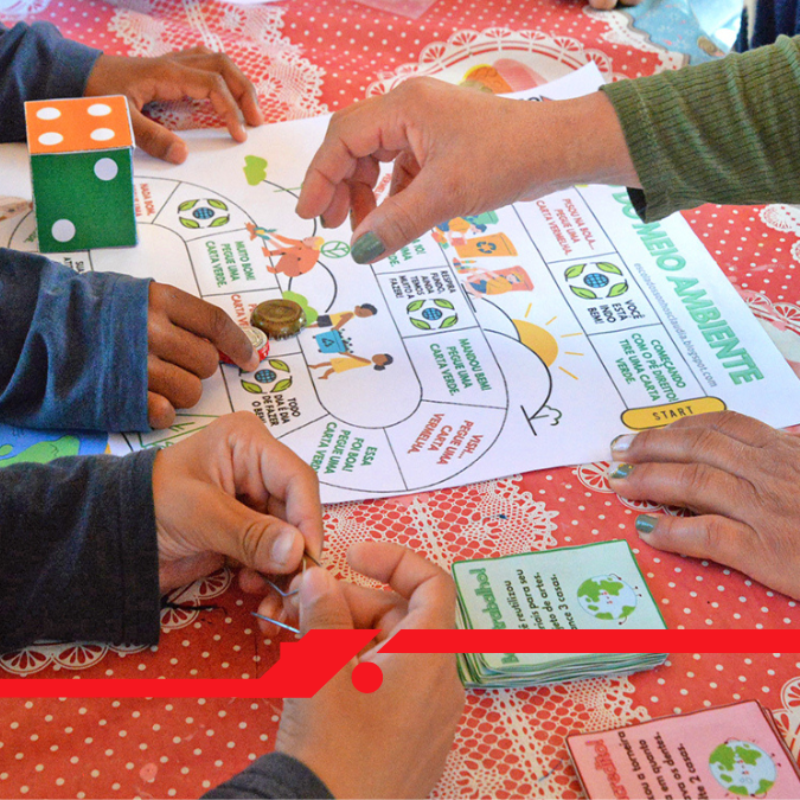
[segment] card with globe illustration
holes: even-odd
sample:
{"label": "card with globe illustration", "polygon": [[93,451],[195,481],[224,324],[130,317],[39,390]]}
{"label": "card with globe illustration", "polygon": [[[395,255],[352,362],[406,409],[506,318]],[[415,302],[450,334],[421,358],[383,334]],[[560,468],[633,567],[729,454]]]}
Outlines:
{"label": "card with globe illustration", "polygon": [[755,700],[654,720],[611,731],[568,736],[567,746],[575,768],[589,798],[706,798],[757,797],[784,800],[800,797],[800,770],[782,738],[769,711]]}
{"label": "card with globe illustration", "polygon": [[[612,629],[627,624],[638,629],[662,629],[666,626],[628,544],[621,539],[576,547],[568,547],[489,559],[454,562],[452,569],[458,592],[458,626],[469,629]],[[668,653],[524,653],[488,654],[459,654],[459,668],[464,684],[469,687],[492,687],[527,686],[638,671],[663,664]]]}

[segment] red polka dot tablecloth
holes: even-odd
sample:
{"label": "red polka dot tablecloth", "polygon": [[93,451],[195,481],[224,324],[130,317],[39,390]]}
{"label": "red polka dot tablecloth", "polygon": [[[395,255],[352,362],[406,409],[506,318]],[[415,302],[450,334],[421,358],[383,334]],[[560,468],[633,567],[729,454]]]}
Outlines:
{"label": "red polka dot tablecloth", "polygon": [[[409,75],[436,75],[455,81],[480,79],[496,90],[527,88],[594,61],[609,81],[682,66],[687,58],[656,46],[623,12],[594,12],[577,0],[438,0],[416,20],[344,0],[295,0],[260,6],[243,6],[203,0],[133,0],[128,3],[67,0],[16,0],[1,7],[0,16],[7,24],[19,19],[52,21],[68,36],[113,54],[154,55],[198,44],[229,52],[254,82],[270,122],[325,113],[390,88]],[[628,539],[670,628],[800,628],[798,604],[716,564],[657,552],[640,543],[633,527],[636,514],[656,507],[620,501],[608,488],[604,463],[594,463],[402,498],[328,507],[326,517],[329,569],[350,579],[343,555],[352,541],[386,539],[413,547],[446,568],[456,558],[484,557],[613,538]],[[74,798],[196,797],[274,747],[281,701],[228,699],[42,700],[0,700],[0,797]],[[435,794],[440,797],[581,797],[564,745],[566,735],[754,697],[772,710],[796,758],[800,752],[800,654],[688,654],[674,654],[663,668],[624,679],[599,679],[537,689],[470,692],[452,757]],[[160,646],[148,649],[84,645],[38,646],[0,657],[1,677],[255,677],[275,662],[276,643],[261,636],[250,615],[257,601],[240,593],[227,570],[172,594],[171,600],[182,607],[163,610]],[[794,369],[800,372],[800,312],[793,276],[800,259],[800,210],[787,206],[721,208],[707,205],[685,216]],[[177,128],[216,124],[206,107],[187,103],[153,109],[156,117]]]}

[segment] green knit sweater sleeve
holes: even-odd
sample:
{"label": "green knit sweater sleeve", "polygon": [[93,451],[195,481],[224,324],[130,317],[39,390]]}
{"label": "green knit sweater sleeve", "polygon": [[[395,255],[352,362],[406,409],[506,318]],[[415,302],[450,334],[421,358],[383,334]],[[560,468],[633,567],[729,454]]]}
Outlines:
{"label": "green knit sweater sleeve", "polygon": [[769,202],[800,203],[800,37],[780,37],[776,43],[741,55],[734,53],[718,61],[640,79],[620,81],[603,87],[619,118],[643,191],[630,191],[639,215],[647,221],[655,221],[673,212],[709,202],[721,204],[761,204]]}

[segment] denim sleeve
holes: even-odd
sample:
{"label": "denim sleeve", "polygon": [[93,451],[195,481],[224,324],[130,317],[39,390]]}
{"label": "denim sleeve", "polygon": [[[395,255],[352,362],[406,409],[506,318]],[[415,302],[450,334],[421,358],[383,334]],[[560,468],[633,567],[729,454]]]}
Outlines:
{"label": "denim sleeve", "polygon": [[9,29],[0,24],[0,131],[0,142],[25,141],[24,101],[31,100],[82,96],[90,73],[101,51],[64,38],[51,23],[36,22],[30,25],[19,23]]}
{"label": "denim sleeve", "polygon": [[147,419],[147,324],[149,281],[111,273],[78,274],[41,256],[0,248],[0,327],[4,339],[0,354],[0,422],[31,428],[66,428],[114,432],[150,430]]}
{"label": "denim sleeve", "polygon": [[110,456],[85,456],[57,459],[47,464],[27,463],[0,468],[0,608],[0,651],[17,649],[38,641],[93,641],[120,644],[152,645],[158,642],[160,606],[158,570],[158,552],[152,490],[152,467],[157,451],[147,450],[121,458]]}
{"label": "denim sleeve", "polygon": [[316,774],[301,762],[288,755],[275,752],[262,757],[224,783],[206,793],[203,798],[260,798],[268,800],[272,798],[305,798],[317,800],[332,800],[333,796]]}

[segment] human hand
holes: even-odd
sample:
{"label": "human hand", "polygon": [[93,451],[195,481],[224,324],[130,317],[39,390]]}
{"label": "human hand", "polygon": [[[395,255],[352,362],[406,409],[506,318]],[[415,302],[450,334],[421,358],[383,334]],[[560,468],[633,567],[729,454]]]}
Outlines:
{"label": "human hand", "polygon": [[149,289],[148,330],[148,420],[152,428],[167,428],[175,421],[175,408],[191,408],[199,401],[202,393],[201,379],[209,378],[218,368],[220,351],[226,354],[237,366],[248,372],[258,368],[259,358],[242,329],[220,308],[169,285],[152,282]]}
{"label": "human hand", "polygon": [[98,58],[86,84],[85,97],[120,94],[128,97],[136,145],[152,156],[177,164],[184,162],[188,153],[186,145],[180,137],[144,115],[141,110],[146,104],[156,101],[177,101],[188,97],[196,100],[209,99],[237,143],[246,140],[245,123],[255,127],[263,123],[255,89],[250,81],[227,55],[199,46],[153,58],[146,58],[102,55]]}
{"label": "human hand", "polygon": [[776,430],[756,420],[729,411],[684,418],[663,429],[618,437],[612,444],[613,463],[609,468],[610,488],[627,499],[685,506],[700,516],[684,517],[640,515],[634,523],[643,541],[659,549],[713,560],[741,571],[767,586],[800,600],[800,490],[800,437]]}
{"label": "human hand", "polygon": [[293,573],[300,565],[304,549],[318,557],[322,547],[323,537],[322,515],[316,476],[312,469],[288,448],[276,440],[256,416],[246,411],[219,418],[203,430],[158,453],[153,469],[153,488],[159,555],[160,591],[165,592],[209,574],[222,566],[226,555],[251,569],[270,574]]}
{"label": "human hand", "polygon": [[[464,704],[464,691],[457,674],[455,657],[451,654],[380,654],[374,647],[353,660],[311,699],[286,699],[275,748],[295,758],[313,770],[337,798],[374,798],[427,797],[442,773]],[[337,582],[329,572],[319,568],[309,568],[298,582],[301,631],[321,629],[381,628],[381,642],[400,629],[441,629],[454,627],[455,593],[452,580],[444,571],[407,549],[389,543],[367,542],[351,546],[347,557],[352,568],[392,587],[392,593]],[[377,663],[383,673],[383,683],[374,693],[364,694],[352,686],[352,673],[357,662]]]}
{"label": "human hand", "polygon": [[[532,199],[579,182],[618,183],[635,187],[638,180],[613,106],[601,92],[563,102],[527,103],[481,93],[428,78],[409,79],[388,94],[362,101],[333,115],[324,142],[309,165],[298,200],[297,213],[304,218],[321,217],[327,227],[341,226],[350,211],[354,231],[351,255],[357,263],[369,263],[394,252],[439,223],[460,216],[474,215],[522,199]],[[377,208],[374,189],[379,177],[380,162],[395,161],[389,197]]]}

